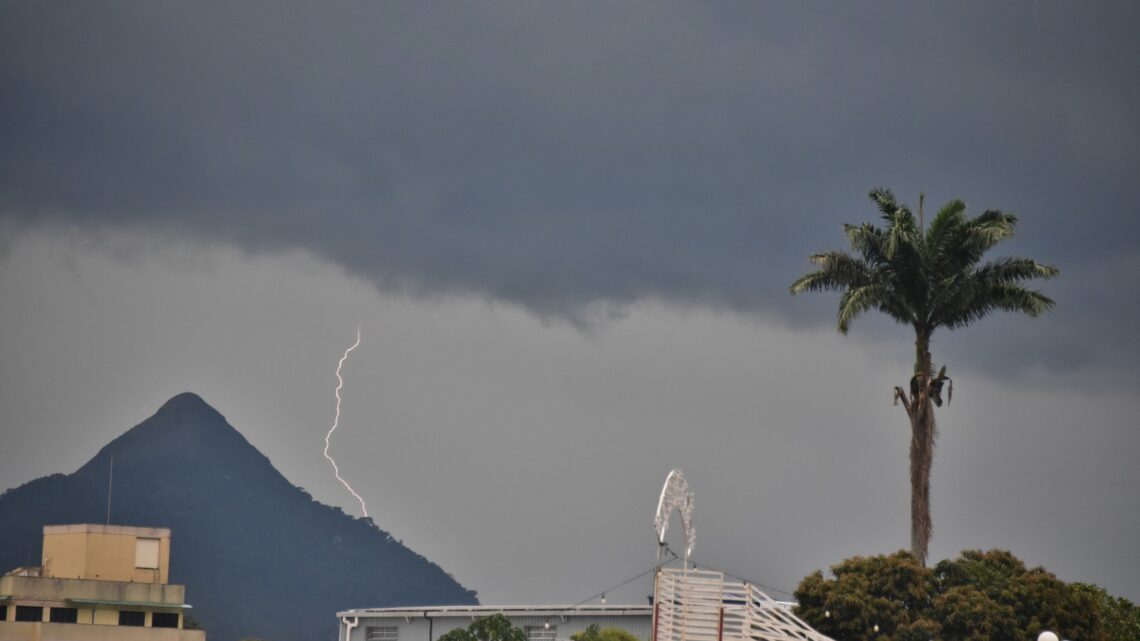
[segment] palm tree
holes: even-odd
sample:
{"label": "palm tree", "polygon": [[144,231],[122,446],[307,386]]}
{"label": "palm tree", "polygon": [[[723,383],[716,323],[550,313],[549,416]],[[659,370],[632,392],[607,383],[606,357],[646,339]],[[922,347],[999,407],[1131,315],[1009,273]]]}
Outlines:
{"label": "palm tree", "polygon": [[1017,218],[1003,211],[989,210],[974,218],[966,217],[964,201],[954,200],[942,207],[926,229],[920,196],[919,219],[887,189],[879,188],[869,192],[886,225],[880,228],[868,223],[844,228],[854,255],[840,250],[813,254],[810,259],[819,269],[800,277],[789,287],[792,294],[811,291],[842,291],[837,316],[839,333],[846,334],[855,318],[870,309],[882,312],[897,322],[911,326],[915,334],[915,367],[908,389],[894,387],[894,404],[901,402],[911,423],[910,470],[911,492],[911,550],[925,564],[931,531],[929,479],[937,432],[933,406],[941,406],[944,386],[948,403],[952,395],[952,383],[944,366],[935,373],[929,348],[935,329],[960,329],[995,311],[1023,312],[1033,318],[1054,307],[1053,300],[1022,285],[1026,280],[1056,277],[1058,270],[1030,259],[1004,257],[980,264],[983,255],[997,243],[1012,236]]}

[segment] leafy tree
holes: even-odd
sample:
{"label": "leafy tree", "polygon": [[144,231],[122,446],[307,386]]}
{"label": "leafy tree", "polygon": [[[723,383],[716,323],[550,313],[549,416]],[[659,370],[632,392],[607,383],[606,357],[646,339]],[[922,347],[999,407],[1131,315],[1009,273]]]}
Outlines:
{"label": "leafy tree", "polygon": [[901,551],[890,556],[854,557],[831,567],[832,578],[825,578],[822,572],[817,571],[804,579],[796,590],[797,614],[822,633],[839,641],[862,641],[919,638],[923,641],[938,636],[939,625],[928,617],[933,593],[934,574],[921,564],[909,553]]}
{"label": "leafy tree", "polygon": [[1016,216],[992,209],[969,219],[964,201],[954,199],[941,208],[927,229],[920,204],[918,221],[907,205],[897,203],[891,191],[879,187],[869,193],[885,224],[882,228],[868,223],[844,226],[853,254],[842,251],[828,251],[811,255],[810,260],[820,268],[797,279],[790,287],[791,294],[819,291],[842,291],[837,316],[838,330],[845,335],[856,317],[873,309],[913,329],[915,336],[915,366],[908,390],[895,386],[894,401],[902,403],[911,424],[910,468],[911,496],[911,551],[921,564],[926,562],[931,529],[929,479],[937,432],[934,407],[951,400],[953,384],[944,366],[936,372],[929,349],[935,329],[960,329],[996,311],[1020,312],[1035,317],[1055,306],[1051,299],[1022,285],[1027,280],[1057,276],[1058,270],[1030,259],[1005,257],[980,264],[986,251],[1014,234]]}
{"label": "leafy tree", "polygon": [[1017,626],[1013,608],[990,597],[982,590],[974,586],[960,585],[947,589],[934,600],[932,617],[939,622],[943,638],[965,641],[989,641],[993,639],[1017,639],[1016,632]]}
{"label": "leafy tree", "polygon": [[486,617],[480,618],[471,623],[467,628],[458,628],[441,636],[438,641],[527,641],[526,633],[521,629],[512,625],[509,619],[500,613]]}
{"label": "leafy tree", "polygon": [[818,571],[805,578],[796,590],[797,614],[819,631],[839,641],[1021,641],[1035,638],[1041,630],[1051,629],[1063,637],[1087,641],[1140,640],[1113,634],[1104,603],[1119,604],[1120,620],[1128,620],[1130,603],[1120,603],[1094,586],[1068,585],[1042,568],[1026,569],[1023,563],[1007,551],[995,550],[987,552],[965,551],[958,559],[943,561],[931,569],[919,563],[909,552],[901,551],[891,555],[852,558],[832,567],[830,579]]}
{"label": "leafy tree", "polygon": [[[970,550],[963,552],[959,559],[942,561],[934,569],[938,590],[944,593],[968,587],[979,591],[995,604],[1011,614],[1012,632],[1006,626],[1001,628],[1003,634],[1011,634],[1019,638],[1036,638],[1036,634],[1044,629],[1059,630],[1081,630],[1082,634],[1073,633],[1070,637],[1093,638],[1103,627],[1099,606],[1094,598],[1068,585],[1043,568],[1027,569],[1023,563],[1008,551],[1000,550],[983,551]],[[996,635],[992,638],[1004,638]]]}
{"label": "leafy tree", "polygon": [[1107,637],[1116,641],[1140,641],[1140,608],[1127,599],[1110,595],[1104,589],[1092,584],[1082,583],[1071,584],[1075,590],[1090,597],[1096,601],[1101,612],[1105,630]]}
{"label": "leafy tree", "polygon": [[570,636],[571,641],[639,641],[637,637],[626,630],[616,627],[599,628],[597,624],[590,624],[584,632],[575,633]]}

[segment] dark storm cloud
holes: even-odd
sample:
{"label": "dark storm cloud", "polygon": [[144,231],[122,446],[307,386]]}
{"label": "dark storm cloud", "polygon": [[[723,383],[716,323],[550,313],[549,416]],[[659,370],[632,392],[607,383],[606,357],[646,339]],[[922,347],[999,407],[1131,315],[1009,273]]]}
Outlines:
{"label": "dark storm cloud", "polygon": [[[832,302],[789,300],[786,289],[813,250],[841,245],[840,224],[874,218],[862,195],[873,185],[893,186],[908,201],[924,189],[935,203],[962,196],[978,210],[997,206],[1022,215],[1022,236],[1007,249],[1058,264],[1068,279],[1045,285],[1064,303],[1035,342],[1041,362],[1069,366],[1095,357],[1106,332],[1131,355],[1139,351],[1128,330],[1135,308],[1120,309],[1118,291],[1140,291],[1138,269],[1098,278],[1136,262],[1140,221],[1131,215],[1140,160],[1140,56],[1134,35],[1140,12],[1130,3],[1044,7],[1037,3],[913,8],[905,3],[862,6],[630,3],[137,4],[8,4],[0,12],[0,205],[5,217],[22,223],[64,218],[86,224],[149,225],[261,249],[301,247],[338,262],[382,285],[426,292],[469,291],[520,302],[542,314],[576,314],[585,303],[656,297],[828,321]],[[1029,338],[1008,335],[984,353],[999,362],[1022,360]]]}

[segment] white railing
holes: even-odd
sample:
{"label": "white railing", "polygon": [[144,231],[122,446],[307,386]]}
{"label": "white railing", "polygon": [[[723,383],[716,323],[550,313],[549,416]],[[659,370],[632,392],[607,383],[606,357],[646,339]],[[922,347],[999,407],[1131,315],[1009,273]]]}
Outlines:
{"label": "white railing", "polygon": [[771,598],[754,586],[741,582],[726,580],[722,573],[704,570],[662,568],[655,579],[653,641],[832,641],[795,616],[784,604]]}

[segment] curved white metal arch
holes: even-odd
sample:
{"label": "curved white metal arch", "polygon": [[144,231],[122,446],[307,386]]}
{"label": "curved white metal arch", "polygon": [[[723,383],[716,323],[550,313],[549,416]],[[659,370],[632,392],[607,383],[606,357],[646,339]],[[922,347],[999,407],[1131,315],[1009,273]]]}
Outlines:
{"label": "curved white metal arch", "polygon": [[695,530],[693,526],[694,497],[680,468],[670,471],[661,492],[655,520],[655,524],[659,546],[663,546],[670,516],[674,508],[680,513],[682,524],[685,561],[691,554],[695,541]]}

